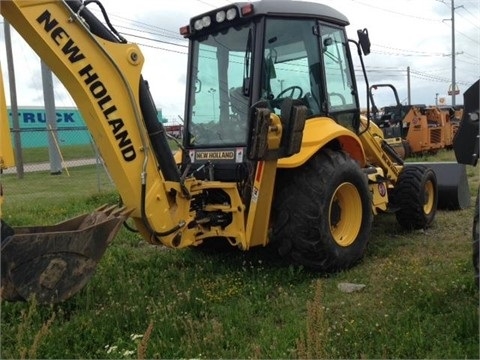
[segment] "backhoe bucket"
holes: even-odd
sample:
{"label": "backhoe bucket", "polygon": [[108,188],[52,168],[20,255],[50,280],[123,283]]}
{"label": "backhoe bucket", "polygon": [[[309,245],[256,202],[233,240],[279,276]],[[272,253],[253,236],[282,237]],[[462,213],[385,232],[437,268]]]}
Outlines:
{"label": "backhoe bucket", "polygon": [[123,208],[103,206],[92,213],[82,215],[52,226],[45,226],[14,228],[14,234],[1,241],[1,298],[8,301],[16,301],[27,300],[34,295],[37,302],[43,304],[57,303],[66,300],[82,289],[87,283],[93,274],[96,266],[128,215]]}
{"label": "backhoe bucket", "polygon": [[459,210],[468,208],[471,203],[471,199],[468,180],[465,165],[454,162],[417,162],[415,163],[405,163],[406,167],[412,164],[419,164],[424,165],[432,169],[435,173],[437,179],[438,199],[437,208],[443,210]]}

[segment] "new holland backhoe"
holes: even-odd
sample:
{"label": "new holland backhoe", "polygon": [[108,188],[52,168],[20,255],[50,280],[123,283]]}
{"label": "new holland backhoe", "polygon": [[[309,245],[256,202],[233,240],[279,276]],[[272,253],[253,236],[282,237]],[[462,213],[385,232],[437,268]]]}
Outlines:
{"label": "new holland backhoe", "polygon": [[[363,67],[363,54],[368,54],[370,46],[367,29],[358,31],[359,41],[348,40],[346,34],[347,18],[336,10],[320,4],[297,1],[267,1],[234,3],[192,18],[180,31],[189,41],[184,134],[182,149],[173,156],[162,124],[158,122],[148,84],[141,76],[143,57],[139,47],[126,41],[109,22],[105,12],[103,21],[94,16],[88,7],[102,5],[97,1],[49,1],[15,0],[1,2],[1,15],[17,30],[68,89],[80,110],[121,197],[121,205],[103,208],[56,225],[21,228],[2,226],[1,278],[3,300],[25,300],[32,296],[44,303],[63,301],[78,292],[88,281],[102,255],[125,219],[131,218],[141,235],[151,243],[173,248],[200,247],[212,242],[225,242],[242,250],[258,246],[268,246],[293,263],[322,272],[333,272],[350,268],[364,256],[371,229],[373,214],[393,210],[400,225],[411,230],[431,226],[436,212],[437,186],[435,173],[423,165],[403,167],[402,161],[384,140],[381,130],[360,113],[359,99],[350,47],[356,51]],[[2,104],[2,123],[6,123],[6,110]]]}

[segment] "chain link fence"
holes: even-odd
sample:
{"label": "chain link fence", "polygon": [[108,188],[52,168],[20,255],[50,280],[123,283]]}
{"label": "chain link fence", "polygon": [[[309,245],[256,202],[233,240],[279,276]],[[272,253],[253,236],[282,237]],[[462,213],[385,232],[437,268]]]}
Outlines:
{"label": "chain link fence", "polygon": [[[78,109],[74,107],[55,107],[55,117],[47,116],[45,108],[32,106],[23,106],[18,108],[16,113],[9,107],[9,121],[16,166],[3,170],[0,179],[6,193],[9,206],[21,202],[35,206],[35,199],[41,200],[53,197],[59,200],[67,195],[84,195],[115,190],[115,186],[101,157],[94,143],[90,133]],[[176,125],[166,128],[168,132],[177,138],[181,136],[182,125]],[[166,123],[160,108],[157,115],[160,122]]]}
{"label": "chain link fence", "polygon": [[30,128],[26,127],[19,129],[11,129],[13,146],[15,151],[15,160],[16,166],[4,170],[3,174],[7,177],[26,178],[34,176],[45,181],[52,175],[60,175],[77,182],[80,176],[93,192],[95,188],[99,192],[114,189],[114,185],[106,167],[101,158],[87,128],[83,126],[73,126],[69,127],[59,127],[52,129],[34,127]]}

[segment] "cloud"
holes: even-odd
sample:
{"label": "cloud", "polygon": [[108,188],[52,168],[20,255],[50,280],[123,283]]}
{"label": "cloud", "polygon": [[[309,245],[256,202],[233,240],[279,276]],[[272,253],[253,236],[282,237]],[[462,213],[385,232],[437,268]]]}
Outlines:
{"label": "cloud", "polygon": [[[356,29],[368,28],[373,51],[365,60],[370,83],[392,83],[398,90],[401,100],[408,99],[407,69],[410,70],[410,95],[412,103],[432,104],[437,94],[446,95],[451,79],[451,19],[450,0],[325,0],[320,2],[335,8],[346,15],[351,23],[347,30],[349,37],[356,40]],[[121,0],[103,0],[102,2],[110,16],[110,20],[129,41],[138,43],[146,59],[143,71],[144,78],[148,80],[154,100],[168,119],[177,119],[178,115],[183,116],[187,59],[187,41],[180,36],[178,31],[181,26],[188,24],[190,17],[229,4],[228,0],[186,0],[167,3],[159,1],[137,0],[133,3]],[[480,76],[480,6],[478,1],[456,0],[455,20],[456,28],[456,79],[462,92]],[[12,35],[18,98],[19,105],[43,105],[40,65],[40,60],[13,29]],[[67,92],[56,85],[56,101],[58,106],[75,106]],[[362,75],[357,64],[357,76],[363,106],[365,97],[365,87]],[[5,82],[7,77],[5,52],[2,50],[0,59]],[[4,48],[3,31],[0,31],[0,46]],[[394,100],[386,95],[380,99],[387,103]],[[464,102],[461,95],[456,98],[458,104]],[[92,3],[91,9],[100,15]]]}

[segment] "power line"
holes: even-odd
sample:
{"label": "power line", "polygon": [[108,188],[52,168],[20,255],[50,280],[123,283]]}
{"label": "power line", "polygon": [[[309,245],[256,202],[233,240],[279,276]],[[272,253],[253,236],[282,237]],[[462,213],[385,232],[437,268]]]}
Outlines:
{"label": "power line", "polygon": [[173,39],[175,40],[186,41],[182,35],[181,37],[178,33],[177,36],[169,35],[162,34],[158,32],[154,32],[142,29],[129,27],[120,25],[115,25],[115,27],[119,29],[123,29],[141,32],[142,33],[144,33],[156,36],[161,36],[167,38]]}
{"label": "power line", "polygon": [[[430,75],[430,74],[410,69],[410,72],[412,76],[420,77],[432,81],[448,83],[452,82],[451,81],[451,79],[449,79],[437,76]],[[456,81],[456,84],[466,85],[470,85],[470,82]]]}
{"label": "power line", "polygon": [[181,51],[177,50],[168,49],[160,47],[147,44],[143,43],[141,43],[137,42],[136,44],[140,46],[142,46],[155,49],[158,50],[170,52],[184,55],[188,55],[188,53],[186,52]]}
{"label": "power line", "polygon": [[138,38],[143,40],[147,40],[164,44],[181,47],[186,48],[188,48],[188,45],[180,44],[172,42],[166,41],[161,40],[147,37],[139,35],[128,33],[123,32],[122,34],[133,37]]}
{"label": "power line", "polygon": [[[143,30],[138,30],[140,31],[144,31],[143,29],[156,30],[158,31],[173,34],[170,36],[176,35],[180,37],[178,32],[147,23],[140,21],[135,20],[118,15],[109,13],[109,17],[111,18],[115,18],[120,20],[126,22],[131,25],[137,25],[138,28]],[[103,19],[104,18],[100,16],[100,12],[97,8],[93,8],[92,11],[97,13],[99,19]],[[120,25],[116,25],[114,26],[118,26]],[[159,33],[157,32],[157,34],[161,34]]]}
{"label": "power line", "polygon": [[[469,19],[465,17],[461,14],[457,14],[463,18],[472,25],[478,29],[480,29],[480,27],[479,25],[474,23]],[[467,9],[462,5],[460,8],[464,10],[468,13],[474,17],[476,16],[473,14]]]}
{"label": "power line", "polygon": [[372,46],[380,47],[383,48],[387,49],[396,50],[398,51],[412,53],[410,56],[414,56],[416,54],[419,56],[444,56],[444,54],[442,53],[437,53],[429,52],[414,50],[404,49],[392,47],[384,45],[376,44],[372,44]]}
{"label": "power line", "polygon": [[350,1],[356,2],[367,7],[375,8],[382,11],[399,15],[410,18],[414,18],[419,19],[424,21],[437,22],[441,22],[441,19],[427,18],[414,15],[405,13],[403,13],[387,9],[373,5],[365,3],[361,1],[357,0],[352,0]]}

